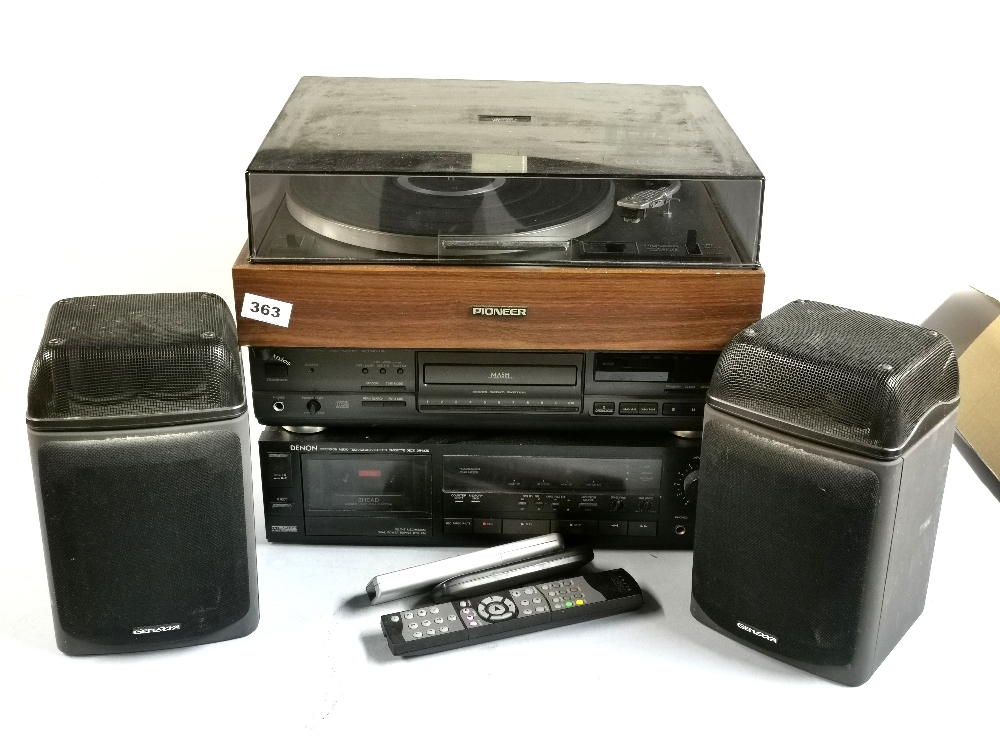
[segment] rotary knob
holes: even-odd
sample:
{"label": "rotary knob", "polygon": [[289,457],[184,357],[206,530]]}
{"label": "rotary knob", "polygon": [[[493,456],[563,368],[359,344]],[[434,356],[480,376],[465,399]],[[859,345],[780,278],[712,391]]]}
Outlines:
{"label": "rotary knob", "polygon": [[306,404],[306,408],[309,413],[313,415],[317,413],[321,410],[322,406],[320,402],[315,399],[310,399]]}
{"label": "rotary knob", "polygon": [[699,469],[695,469],[685,476],[682,483],[683,489],[684,505],[688,507],[692,507],[696,504],[699,475]]}
{"label": "rotary knob", "polygon": [[624,509],[624,505],[625,501],[620,498],[613,498],[610,505],[612,511],[621,511]]}
{"label": "rotary knob", "polygon": [[694,456],[685,464],[679,470],[675,475],[674,484],[674,497],[687,511],[692,511],[696,505],[700,465],[700,456]]}
{"label": "rotary knob", "polygon": [[638,508],[639,512],[649,512],[652,508],[652,501],[648,499],[645,499],[640,501]]}

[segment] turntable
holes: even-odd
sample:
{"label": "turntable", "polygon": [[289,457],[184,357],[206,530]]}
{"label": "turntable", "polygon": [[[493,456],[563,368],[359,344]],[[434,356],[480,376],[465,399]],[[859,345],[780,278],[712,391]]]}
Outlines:
{"label": "turntable", "polygon": [[240,343],[252,346],[554,350],[716,350],[760,315],[764,276],[758,261],[763,176],[703,88],[549,83],[307,78],[301,79],[246,172],[250,242],[232,270],[238,308],[247,294],[292,305],[291,317],[281,325],[240,317]]}

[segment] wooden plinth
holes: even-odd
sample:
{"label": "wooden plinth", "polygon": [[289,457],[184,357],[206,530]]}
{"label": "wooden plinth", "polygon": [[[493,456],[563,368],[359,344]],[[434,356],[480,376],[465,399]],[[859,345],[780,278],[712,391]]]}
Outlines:
{"label": "wooden plinth", "polygon": [[[763,270],[484,266],[342,265],[249,263],[246,245],[232,268],[240,344],[249,346],[300,347],[588,350],[716,350],[723,347],[735,333],[760,319],[764,284]],[[294,304],[288,329],[238,316],[246,292]],[[472,306],[510,306],[528,308],[525,317],[473,317]]]}

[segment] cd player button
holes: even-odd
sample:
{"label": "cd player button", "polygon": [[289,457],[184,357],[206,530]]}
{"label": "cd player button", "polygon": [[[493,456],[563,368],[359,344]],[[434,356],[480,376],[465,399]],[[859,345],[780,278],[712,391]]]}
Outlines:
{"label": "cd player button", "polygon": [[630,536],[656,536],[657,530],[657,526],[656,522],[638,521],[629,521],[628,534]]}
{"label": "cd player button", "polygon": [[642,415],[657,415],[659,412],[659,407],[657,403],[640,403],[638,406],[638,413]]}
{"label": "cd player button", "polygon": [[627,523],[624,521],[600,521],[599,531],[602,536],[621,535],[627,535]]}
{"label": "cd player button", "polygon": [[621,402],[618,407],[618,413],[621,415],[637,415],[639,412],[639,406],[638,402]]}
{"label": "cd player button", "polygon": [[501,533],[501,523],[499,519],[475,519],[473,526],[474,533],[480,533],[497,534]]}
{"label": "cd player button", "polygon": [[595,415],[613,415],[615,412],[615,402],[594,402],[592,409],[592,413]]}

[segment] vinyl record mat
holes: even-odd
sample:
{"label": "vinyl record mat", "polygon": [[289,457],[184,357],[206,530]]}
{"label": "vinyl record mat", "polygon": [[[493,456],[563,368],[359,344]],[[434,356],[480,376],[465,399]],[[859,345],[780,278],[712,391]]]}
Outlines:
{"label": "vinyl record mat", "polygon": [[286,198],[289,213],[303,226],[328,238],[374,250],[417,255],[438,255],[438,236],[497,238],[497,244],[478,247],[474,253],[516,252],[526,247],[502,244],[519,240],[565,242],[595,229],[610,217],[614,204],[614,184],[608,179],[547,179],[501,176],[463,177],[406,175],[389,177],[349,176],[297,176],[290,178]]}

